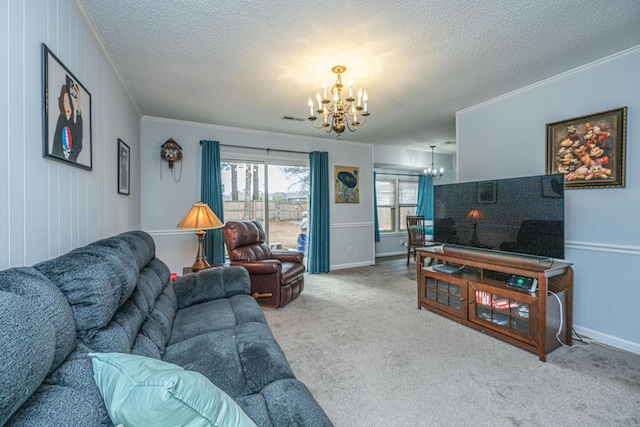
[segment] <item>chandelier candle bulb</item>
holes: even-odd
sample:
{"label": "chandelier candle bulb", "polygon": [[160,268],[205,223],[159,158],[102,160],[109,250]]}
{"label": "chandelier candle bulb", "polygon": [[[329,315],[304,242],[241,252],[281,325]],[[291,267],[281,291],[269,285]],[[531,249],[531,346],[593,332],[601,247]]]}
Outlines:
{"label": "chandelier candle bulb", "polygon": [[[337,73],[337,79],[334,85],[330,89],[329,97],[327,94],[327,85],[325,80],[322,84],[323,99],[317,91],[316,98],[318,102],[318,113],[323,120],[323,124],[318,124],[314,121],[318,118],[313,114],[313,100],[309,97],[308,105],[310,112],[309,119],[313,127],[325,130],[326,133],[335,132],[339,141],[342,134],[346,129],[354,133],[358,127],[364,125],[369,115],[368,110],[368,95],[364,90],[364,112],[362,107],[363,97],[363,91],[361,87],[358,92],[358,102],[353,98],[354,84],[352,79],[349,80],[349,97],[342,99],[342,92],[345,88],[342,82],[342,73],[346,72],[346,67],[342,65],[337,65],[332,68],[332,72]],[[362,120],[359,120],[361,115]]]}

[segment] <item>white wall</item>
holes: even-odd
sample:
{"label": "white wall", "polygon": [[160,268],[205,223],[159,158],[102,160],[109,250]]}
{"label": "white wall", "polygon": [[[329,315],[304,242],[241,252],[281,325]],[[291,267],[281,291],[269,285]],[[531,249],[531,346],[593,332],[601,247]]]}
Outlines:
{"label": "white wall", "polygon": [[565,192],[566,207],[565,216],[566,259],[575,265],[573,322],[577,331],[604,343],[640,353],[640,310],[636,307],[640,296],[636,267],[640,261],[640,229],[636,215],[640,210],[640,148],[636,142],[640,136],[640,46],[457,113],[458,163],[459,181],[543,174],[545,170],[546,124],[562,120],[627,106],[626,187],[617,189],[591,189],[569,190]]}
{"label": "white wall", "polygon": [[[0,144],[0,268],[27,265],[62,254],[74,248],[104,237],[139,227],[139,169],[136,164],[139,158],[139,115],[95,39],[91,29],[69,0],[30,2],[7,0],[0,9],[0,25],[4,34],[0,48],[0,97],[4,101],[0,109],[0,128],[3,132]],[[93,171],[88,171],[43,158],[42,97],[42,48],[43,41],[91,93],[93,129]],[[132,167],[130,196],[117,195],[117,138],[123,139],[131,148]]]}
{"label": "white wall", "polygon": [[[144,229],[154,236],[157,248],[157,255],[167,263],[172,271],[181,274],[182,268],[193,264],[197,248],[195,233],[177,230],[175,226],[193,203],[200,200],[201,140],[217,140],[223,145],[244,146],[266,149],[299,151],[307,153],[313,151],[327,151],[329,156],[330,179],[333,179],[333,166],[356,166],[360,168],[360,204],[334,204],[333,199],[333,190],[330,190],[330,216],[331,226],[330,237],[331,253],[330,268],[335,269],[374,264],[373,225],[373,152],[370,144],[352,143],[324,138],[307,138],[275,133],[254,131],[206,124],[171,120],[153,117],[144,117],[141,122],[141,161],[142,181],[141,185],[142,205],[141,222]],[[160,159],[160,147],[168,138],[172,138],[183,147],[182,174],[180,182],[174,182],[169,172],[168,164]],[[244,150],[250,155],[266,160],[274,161],[302,156],[308,161],[308,154],[290,154],[273,151],[257,150]],[[221,147],[221,156],[244,149]]]}

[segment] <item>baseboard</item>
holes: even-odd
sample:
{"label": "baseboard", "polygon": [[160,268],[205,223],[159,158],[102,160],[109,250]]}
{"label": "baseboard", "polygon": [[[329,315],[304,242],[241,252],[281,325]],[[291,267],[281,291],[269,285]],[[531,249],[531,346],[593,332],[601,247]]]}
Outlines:
{"label": "baseboard", "polygon": [[602,344],[613,347],[640,355],[640,343],[636,343],[593,330],[576,325],[572,326],[576,332],[580,335]]}
{"label": "baseboard", "polygon": [[406,256],[406,250],[397,252],[380,253],[376,253],[375,256],[376,258],[381,257],[389,257],[393,256],[404,255]]}
{"label": "baseboard", "polygon": [[363,262],[347,264],[331,265],[330,268],[331,271],[345,269],[359,267],[371,266],[375,264],[374,263],[367,261],[368,262]]}

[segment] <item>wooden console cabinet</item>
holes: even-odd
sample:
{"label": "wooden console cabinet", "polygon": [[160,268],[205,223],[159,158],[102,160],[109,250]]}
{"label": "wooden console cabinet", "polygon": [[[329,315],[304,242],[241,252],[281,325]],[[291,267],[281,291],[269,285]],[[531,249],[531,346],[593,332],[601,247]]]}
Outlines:
{"label": "wooden console cabinet", "polygon": [[[433,246],[417,249],[418,309],[424,308],[517,346],[537,354],[541,361],[545,361],[547,353],[559,347],[562,343],[572,345],[572,299],[573,271],[570,263],[545,258],[495,253],[487,251],[445,246]],[[508,286],[507,283],[512,274],[537,280],[537,290],[533,292]],[[447,274],[433,270],[434,262],[465,266],[460,274]],[[424,266],[427,259],[431,259],[430,266]]]}

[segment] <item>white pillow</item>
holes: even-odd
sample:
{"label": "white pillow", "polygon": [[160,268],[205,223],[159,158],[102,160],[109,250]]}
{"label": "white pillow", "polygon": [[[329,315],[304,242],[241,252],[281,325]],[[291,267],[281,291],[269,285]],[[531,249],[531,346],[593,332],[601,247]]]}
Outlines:
{"label": "white pillow", "polygon": [[233,399],[208,380],[204,375],[194,371],[188,371],[179,366],[156,359],[123,353],[88,353],[92,361],[95,381],[101,393],[111,420],[115,424],[122,424],[127,427],[144,426],[235,427],[256,426],[253,422],[243,411]]}

